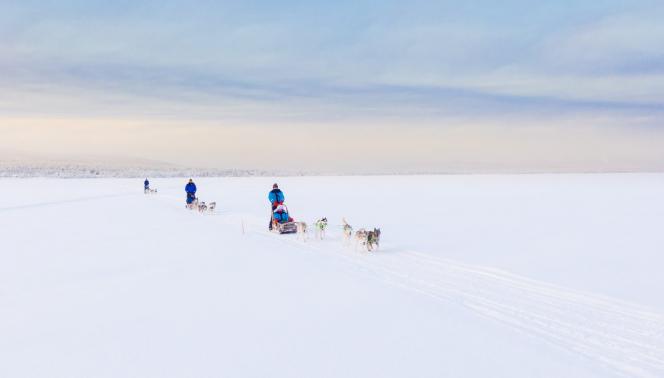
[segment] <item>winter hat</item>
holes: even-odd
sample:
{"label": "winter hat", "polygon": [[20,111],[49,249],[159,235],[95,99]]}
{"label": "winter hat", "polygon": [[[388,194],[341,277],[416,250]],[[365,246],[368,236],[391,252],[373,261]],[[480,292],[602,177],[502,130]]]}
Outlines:
{"label": "winter hat", "polygon": [[279,188],[278,187],[277,183],[274,183],[273,185],[273,189]]}

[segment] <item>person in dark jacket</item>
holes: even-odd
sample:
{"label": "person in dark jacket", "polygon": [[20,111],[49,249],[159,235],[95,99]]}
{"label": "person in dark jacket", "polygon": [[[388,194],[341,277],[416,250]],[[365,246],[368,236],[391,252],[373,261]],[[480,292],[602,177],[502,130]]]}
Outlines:
{"label": "person in dark jacket", "polygon": [[186,200],[187,204],[189,204],[193,202],[195,198],[195,194],[197,190],[196,186],[192,179],[191,178],[185,187],[185,191],[187,195],[187,199]]}
{"label": "person in dark jacket", "polygon": [[[278,187],[277,183],[275,183],[272,190],[268,193],[268,198],[271,204],[271,209],[273,213],[277,207],[285,201],[285,197],[282,191]],[[272,216],[269,225],[269,229],[272,230],[273,224]]]}
{"label": "person in dark jacket", "polygon": [[147,192],[149,189],[149,182],[147,178],[146,178],[144,182],[144,192]]}

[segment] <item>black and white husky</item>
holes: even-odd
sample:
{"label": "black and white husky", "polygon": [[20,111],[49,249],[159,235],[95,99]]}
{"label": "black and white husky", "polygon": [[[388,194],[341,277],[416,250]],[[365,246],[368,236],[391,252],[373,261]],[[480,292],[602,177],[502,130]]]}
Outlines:
{"label": "black and white husky", "polygon": [[328,221],[326,217],[323,217],[315,222],[315,237],[322,240],[325,236],[326,229],[328,225]]}
{"label": "black and white husky", "polygon": [[380,228],[374,228],[373,230],[368,232],[367,241],[367,250],[369,251],[378,250],[380,244],[380,240],[381,232]]}
{"label": "black and white husky", "polygon": [[200,203],[197,208],[199,212],[203,212],[207,211],[208,207],[204,201]]}

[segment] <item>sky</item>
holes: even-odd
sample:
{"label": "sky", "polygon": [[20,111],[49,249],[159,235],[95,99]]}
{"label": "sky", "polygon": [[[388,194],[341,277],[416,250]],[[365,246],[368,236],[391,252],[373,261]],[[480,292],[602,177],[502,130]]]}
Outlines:
{"label": "sky", "polygon": [[662,1],[444,1],[98,1],[0,1],[0,152],[11,155],[136,157],[196,167],[275,169],[282,168],[328,171],[427,172],[470,170],[664,170],[664,15]]}

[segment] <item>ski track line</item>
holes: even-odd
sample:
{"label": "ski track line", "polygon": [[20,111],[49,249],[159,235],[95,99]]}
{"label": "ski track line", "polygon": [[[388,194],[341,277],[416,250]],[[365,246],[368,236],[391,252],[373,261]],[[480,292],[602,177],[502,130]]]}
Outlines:
{"label": "ski track line", "polygon": [[482,316],[505,324],[524,333],[541,338],[552,344],[577,353],[602,365],[605,369],[621,376],[651,378],[664,377],[664,316],[632,304],[606,297],[559,287],[496,269],[460,263],[414,251],[407,251],[386,255],[341,251],[337,248],[318,245],[264,231],[251,230],[249,233],[279,240],[287,244],[336,256],[390,284],[448,302],[457,303]]}
{"label": "ski track line", "polygon": [[138,194],[134,191],[117,194],[111,194],[95,196],[83,197],[72,199],[57,201],[45,202],[29,204],[12,206],[0,208],[0,212],[12,211],[32,208],[39,207],[57,206],[60,205],[80,202],[91,201],[110,198],[122,197],[134,195]]}
{"label": "ski track line", "polygon": [[[654,328],[648,327],[637,334],[623,331],[622,323],[626,319],[619,317],[599,322],[593,322],[596,315],[606,316],[604,309],[595,307],[591,304],[567,302],[565,297],[559,298],[560,302],[543,301],[539,295],[530,296],[521,292],[515,293],[503,284],[492,280],[486,282],[466,272],[461,275],[453,272],[443,272],[442,276],[430,277],[426,280],[410,279],[411,283],[417,285],[422,290],[428,291],[434,296],[445,298],[454,297],[465,306],[481,314],[504,322],[532,333],[538,334],[565,347],[600,361],[625,374],[649,377],[661,376],[664,371],[661,343],[654,330],[663,328],[661,322]],[[384,271],[396,275],[402,272],[392,270],[394,265],[379,263]],[[400,274],[400,278],[409,279],[407,275]],[[638,322],[640,311],[634,314]],[[536,291],[536,287],[529,287],[530,291]],[[579,315],[583,315],[586,319],[581,321]],[[630,327],[638,327],[638,324],[632,323]],[[607,324],[616,326],[607,328]]]}
{"label": "ski track line", "polygon": [[[507,272],[502,272],[485,268],[472,268],[449,261],[443,263],[439,260],[417,252],[407,252],[418,255],[424,264],[459,269],[466,273],[479,274],[485,279],[498,281],[503,285],[510,285],[517,294],[536,295],[544,299],[561,302],[565,304],[572,302],[582,305],[591,305],[596,309],[601,309],[603,314],[610,314],[614,317],[621,317],[624,321],[619,329],[625,329],[624,324],[637,323],[640,328],[631,330],[635,335],[644,336],[654,335],[652,331],[644,332],[641,325],[651,323],[661,325],[664,320],[664,316],[649,312],[634,305],[609,298],[559,288],[552,285],[516,276]],[[593,321],[598,319],[594,316]]]}
{"label": "ski track line", "polygon": [[31,300],[33,296],[42,294],[45,290],[52,293],[63,292],[80,289],[82,283],[85,291],[96,290],[100,287],[111,286],[118,282],[134,281],[148,277],[152,277],[160,275],[169,275],[176,271],[167,267],[161,266],[144,266],[146,267],[116,268],[101,272],[92,271],[85,274],[75,273],[70,275],[68,279],[55,281],[49,280],[46,285],[32,283],[17,290],[13,288],[8,289],[4,286],[0,286],[0,310],[7,309],[9,303],[24,300]]}

